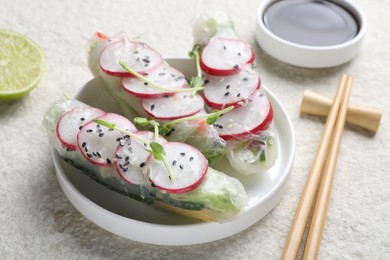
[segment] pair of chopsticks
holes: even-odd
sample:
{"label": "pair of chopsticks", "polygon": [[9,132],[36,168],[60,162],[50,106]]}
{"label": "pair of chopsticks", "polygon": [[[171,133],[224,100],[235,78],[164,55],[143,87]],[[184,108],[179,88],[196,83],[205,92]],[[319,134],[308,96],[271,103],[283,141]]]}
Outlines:
{"label": "pair of chopsticks", "polygon": [[[343,75],[325,125],[324,131],[312,165],[289,233],[281,259],[296,259],[315,196],[318,189],[317,197],[314,209],[303,255],[303,259],[316,259],[319,251],[320,243],[325,222],[333,179],[343,131],[345,124],[352,84],[352,77]],[[321,182],[318,190],[320,180]],[[321,175],[323,169],[322,178]]]}

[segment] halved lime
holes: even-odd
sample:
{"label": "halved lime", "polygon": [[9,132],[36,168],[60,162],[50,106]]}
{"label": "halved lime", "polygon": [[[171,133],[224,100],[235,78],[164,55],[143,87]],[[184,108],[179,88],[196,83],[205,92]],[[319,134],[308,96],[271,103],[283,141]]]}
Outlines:
{"label": "halved lime", "polygon": [[8,100],[20,98],[25,95],[38,84],[44,73],[45,67],[45,59],[41,48],[32,40],[24,35],[17,32],[6,30],[0,30],[0,100]]}

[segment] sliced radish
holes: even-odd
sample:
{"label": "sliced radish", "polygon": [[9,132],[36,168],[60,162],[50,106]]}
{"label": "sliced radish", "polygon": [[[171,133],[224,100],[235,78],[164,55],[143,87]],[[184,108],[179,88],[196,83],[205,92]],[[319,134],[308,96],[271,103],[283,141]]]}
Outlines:
{"label": "sliced radish", "polygon": [[[104,166],[111,166],[115,161],[115,153],[118,143],[123,143],[127,137],[120,132],[115,130],[98,124],[93,121],[90,121],[84,125],[77,136],[77,143],[81,152],[87,160],[94,164]],[[119,128],[123,129],[130,132],[136,132],[137,130],[135,126],[126,118],[117,114],[111,113],[107,113],[96,118],[114,124]]]}
{"label": "sliced radish", "polygon": [[261,92],[258,89],[247,101],[243,106],[235,109],[229,112],[224,114],[218,118],[214,125],[218,132],[221,137],[226,140],[233,138],[242,138],[254,133],[257,133],[264,130],[268,128],[271,123],[273,119],[273,113],[272,106],[267,97]]}
{"label": "sliced radish", "polygon": [[215,109],[222,109],[226,107],[233,106],[238,107],[240,102],[244,101],[250,97],[254,92],[254,91],[260,87],[260,79],[258,73],[252,69],[252,65],[248,64],[243,66],[238,73],[230,76],[221,77],[208,75],[206,79],[206,83],[204,91],[204,96],[206,104],[211,107]]}
{"label": "sliced radish", "polygon": [[127,71],[122,68],[120,61],[124,62],[132,69],[138,73],[142,74],[147,72],[161,65],[163,61],[161,54],[147,45],[146,43],[134,41],[129,41],[124,36],[121,40],[117,40],[111,43],[105,47],[100,56],[99,60],[99,64],[102,70],[106,73],[114,76],[125,77],[133,77],[133,75]]}
{"label": "sliced radish", "polygon": [[[153,70],[143,74],[145,78],[157,85],[163,87],[167,89],[176,89],[185,87],[186,81],[184,75],[179,71],[172,67],[164,63],[160,65],[160,66]],[[162,97],[167,95],[170,96],[174,93],[167,91],[162,91],[157,89],[140,79],[132,77],[134,78],[124,78],[120,81],[125,91],[138,97],[143,98],[157,98]]]}
{"label": "sliced radish", "polygon": [[231,75],[237,73],[240,67],[246,64],[252,63],[255,59],[255,55],[250,45],[240,40],[231,38],[215,38],[210,41],[204,48],[201,54],[200,59],[200,64],[203,71],[209,74],[219,76],[224,76]]}
{"label": "sliced radish", "polygon": [[[116,159],[115,163],[117,171],[121,178],[127,182],[133,184],[144,184],[148,183],[148,178],[145,171],[147,167],[145,167],[147,159],[150,154],[146,149],[151,150],[148,144],[143,143],[136,139],[132,138],[127,138],[124,143],[119,144],[117,148],[115,153]],[[135,134],[149,141],[154,141],[154,133],[149,131],[140,131]],[[163,137],[159,137],[159,141],[163,144],[167,142]]]}
{"label": "sliced radish", "polygon": [[176,93],[172,96],[166,96],[162,98],[154,99],[141,99],[141,104],[147,114],[151,116],[156,119],[167,120],[171,120],[183,117],[190,116],[200,111],[204,106],[204,101],[202,97],[198,94],[193,96],[189,93],[183,92],[179,92],[181,93]]}
{"label": "sliced radish", "polygon": [[150,155],[147,162],[149,171],[149,179],[151,183],[161,190],[171,193],[182,193],[190,191],[196,188],[201,183],[205,176],[208,168],[208,163],[206,159],[198,150],[191,146],[184,143],[174,142],[168,142],[163,145],[166,153],[165,155],[166,159],[172,170],[173,180],[170,180],[167,170],[163,162],[155,159]]}
{"label": "sliced radish", "polygon": [[58,138],[62,145],[71,150],[75,151],[77,148],[77,136],[78,132],[82,129],[83,125],[92,119],[104,114],[105,112],[99,109],[88,106],[80,106],[82,107],[77,107],[63,114],[57,124],[56,129],[56,134]]}

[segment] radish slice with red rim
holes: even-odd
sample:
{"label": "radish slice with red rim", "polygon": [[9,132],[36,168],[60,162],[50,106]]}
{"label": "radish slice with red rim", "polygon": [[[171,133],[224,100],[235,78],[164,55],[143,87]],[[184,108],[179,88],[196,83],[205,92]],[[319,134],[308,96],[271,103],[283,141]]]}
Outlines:
{"label": "radish slice with red rim", "polygon": [[150,47],[146,43],[135,41],[130,41],[124,38],[123,39],[115,41],[107,45],[103,50],[99,58],[99,64],[102,70],[106,73],[110,75],[122,77],[133,77],[133,75],[124,69],[120,64],[121,60],[129,67],[135,71],[140,74],[147,72],[161,65],[163,61],[163,59],[160,53]]}
{"label": "radish slice with red rim", "polygon": [[149,173],[149,179],[151,183],[159,189],[171,193],[182,193],[190,191],[199,186],[205,177],[208,167],[208,163],[205,157],[196,149],[188,144],[176,142],[170,142],[163,144],[165,151],[165,156],[168,163],[172,170],[174,179],[170,180],[167,170],[163,162],[155,159],[150,155],[147,162]]}
{"label": "radish slice with red rim", "polygon": [[204,100],[198,93],[193,96],[188,92],[175,93],[175,94],[171,96],[166,96],[162,98],[154,99],[141,99],[141,104],[147,114],[151,116],[156,119],[167,120],[173,120],[175,119],[193,115],[201,110],[204,106]]}
{"label": "radish slice with red rim", "polygon": [[222,76],[216,76],[208,75],[205,81],[206,83],[204,91],[204,98],[207,105],[215,109],[222,109],[226,107],[232,106],[236,107],[240,106],[240,102],[244,101],[250,97],[256,90],[260,88],[260,78],[257,72],[252,69],[253,64],[249,64],[243,66],[238,73],[228,76],[220,77]]}
{"label": "radish slice with red rim", "polygon": [[247,136],[267,129],[272,122],[273,118],[273,113],[272,106],[267,97],[261,92],[258,89],[243,105],[242,107],[237,108],[222,115],[217,119],[214,125],[221,138],[226,140],[234,138],[239,139]]}
{"label": "radish slice with red rim", "polygon": [[238,72],[240,67],[246,64],[253,63],[255,59],[255,55],[250,45],[241,40],[230,38],[216,38],[211,40],[204,48],[200,56],[200,64],[203,71],[209,74],[219,76],[225,76],[234,74]]}
{"label": "radish slice with red rim", "polygon": [[[167,89],[177,89],[182,88],[186,85],[186,81],[184,76],[181,72],[170,66],[164,63],[158,67],[148,72],[143,73],[143,76],[158,86],[163,87]],[[140,98],[159,98],[167,95],[170,96],[174,94],[168,91],[164,92],[153,87],[148,85],[148,83],[138,78],[132,77],[134,78],[123,78],[121,81],[122,86],[127,92],[136,96]]]}
{"label": "radish slice with red rim", "polygon": [[[98,124],[93,121],[90,121],[83,126],[77,136],[77,143],[80,150],[84,157],[90,162],[96,165],[105,166],[111,166],[115,161],[115,152],[119,143],[124,143],[127,137],[122,133],[111,128]],[[115,126],[129,132],[136,132],[137,130],[133,123],[124,117],[120,115],[112,113],[107,113],[103,115],[96,118],[96,119],[105,121],[117,125]]]}
{"label": "radish slice with red rim", "polygon": [[87,122],[101,115],[105,114],[105,112],[99,109],[93,107],[87,106],[82,106],[80,107],[76,107],[69,111],[63,114],[59,120],[56,127],[56,133],[57,137],[63,146],[64,145],[67,149],[75,151],[77,148],[77,134]]}
{"label": "radish slice with red rim", "polygon": [[[131,137],[126,139],[125,138],[125,142],[118,144],[115,154],[116,158],[115,165],[118,173],[121,178],[127,182],[133,184],[144,184],[148,183],[148,178],[146,172],[146,162],[150,154],[146,149],[150,150],[150,146],[148,144],[144,143],[137,139]],[[149,131],[139,131],[134,134],[148,141],[154,141],[154,133]],[[159,137],[159,141],[163,144],[167,142],[163,137]]]}

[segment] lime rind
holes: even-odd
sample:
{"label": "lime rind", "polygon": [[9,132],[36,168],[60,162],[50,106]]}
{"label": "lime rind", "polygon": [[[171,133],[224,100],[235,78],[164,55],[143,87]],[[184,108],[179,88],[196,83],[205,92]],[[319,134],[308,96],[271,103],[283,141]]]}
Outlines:
{"label": "lime rind", "polygon": [[17,32],[6,30],[0,30],[0,100],[10,100],[20,98],[25,95],[35,87],[39,83],[43,76],[45,69],[45,57],[39,45],[25,35]]}

